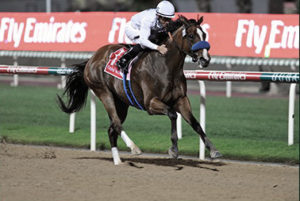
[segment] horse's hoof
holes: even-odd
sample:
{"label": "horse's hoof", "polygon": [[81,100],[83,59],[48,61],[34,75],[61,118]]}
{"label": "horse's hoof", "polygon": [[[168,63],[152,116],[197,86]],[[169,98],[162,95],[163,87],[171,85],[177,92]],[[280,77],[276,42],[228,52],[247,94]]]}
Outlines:
{"label": "horse's hoof", "polygon": [[177,159],[178,157],[178,151],[174,151],[171,147],[168,151],[169,156],[172,158]]}
{"label": "horse's hoof", "polygon": [[132,149],[131,150],[131,154],[134,155],[141,155],[142,153],[142,151],[136,146]]}
{"label": "horse's hoof", "polygon": [[114,163],[115,166],[118,166],[126,164],[125,163],[121,161],[121,162]]}
{"label": "horse's hoof", "polygon": [[114,165],[119,166],[117,165],[122,165],[124,163],[122,161],[117,159],[113,159],[113,161]]}
{"label": "horse's hoof", "polygon": [[215,151],[210,153],[212,159],[214,159],[222,157],[222,155],[219,151]]}

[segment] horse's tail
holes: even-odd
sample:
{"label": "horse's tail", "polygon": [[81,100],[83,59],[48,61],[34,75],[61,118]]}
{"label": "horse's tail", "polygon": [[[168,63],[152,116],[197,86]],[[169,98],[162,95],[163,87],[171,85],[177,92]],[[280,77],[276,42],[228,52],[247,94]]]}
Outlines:
{"label": "horse's tail", "polygon": [[66,113],[71,113],[79,111],[84,105],[85,105],[88,93],[88,87],[84,80],[84,70],[86,65],[88,61],[85,61],[85,62],[78,64],[73,65],[74,70],[71,74],[67,76],[67,79],[65,89],[63,95],[67,94],[68,100],[67,99],[67,104],[65,104],[61,97],[57,95],[58,100],[58,104],[62,111]]}

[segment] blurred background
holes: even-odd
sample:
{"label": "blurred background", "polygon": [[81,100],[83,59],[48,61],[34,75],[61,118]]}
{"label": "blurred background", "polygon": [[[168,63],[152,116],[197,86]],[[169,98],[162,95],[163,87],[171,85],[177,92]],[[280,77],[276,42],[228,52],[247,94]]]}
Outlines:
{"label": "blurred background", "polygon": [[[175,6],[177,12],[210,12],[233,13],[274,13],[278,14],[299,13],[299,0],[225,0],[170,0]],[[54,12],[89,11],[140,11],[147,8],[156,7],[156,6],[160,0],[108,0],[51,0],[51,11]],[[21,0],[0,0],[0,12],[42,12],[46,11],[47,0]]]}

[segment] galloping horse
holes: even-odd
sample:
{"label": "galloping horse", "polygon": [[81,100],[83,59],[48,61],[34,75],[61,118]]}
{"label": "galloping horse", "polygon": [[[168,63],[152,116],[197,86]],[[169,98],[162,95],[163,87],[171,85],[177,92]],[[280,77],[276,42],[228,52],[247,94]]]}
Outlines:
{"label": "galloping horse", "polygon": [[[178,157],[177,135],[176,126],[177,112],[181,114],[187,123],[199,134],[210,154],[211,158],[216,158],[222,156],[210,141],[193,115],[191,109],[190,102],[187,96],[187,85],[183,70],[184,62],[186,55],[190,55],[194,61],[198,61],[204,67],[208,66],[210,59],[208,48],[192,51],[191,49],[193,45],[200,41],[204,41],[206,36],[200,25],[203,21],[203,17],[197,20],[191,19],[189,20],[181,15],[176,21],[179,25],[173,33],[169,35],[165,42],[168,50],[165,56],[156,51],[146,51],[142,53],[137,61],[133,65],[131,72],[131,86],[137,100],[144,109],[151,115],[167,115],[171,121],[171,139],[172,145],[169,151],[170,156],[174,158]],[[128,110],[130,104],[123,89],[123,85],[122,80],[116,79],[103,71],[109,59],[110,54],[115,51],[124,46],[124,44],[113,44],[104,46],[97,50],[93,56],[87,61],[81,64],[74,65],[75,71],[67,77],[67,84],[64,93],[68,95],[68,102],[66,105],[58,95],[58,102],[62,110],[67,113],[75,112],[81,109],[87,98],[89,87],[102,102],[107,112],[110,119],[110,126],[108,130],[109,139],[111,144],[113,160],[115,165],[121,164],[121,160],[118,153],[117,144],[117,139],[119,135],[131,149],[133,153],[141,153],[139,149],[130,139],[123,130],[122,125],[126,118]]]}

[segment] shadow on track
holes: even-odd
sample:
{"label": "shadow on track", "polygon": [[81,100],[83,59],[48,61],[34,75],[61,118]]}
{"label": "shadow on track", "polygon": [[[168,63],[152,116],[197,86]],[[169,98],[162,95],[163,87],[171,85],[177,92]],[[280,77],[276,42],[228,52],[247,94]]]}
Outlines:
{"label": "shadow on track", "polygon": [[[178,158],[180,159],[162,158],[141,158],[123,157],[122,159],[124,164],[128,164],[129,166],[141,169],[145,167],[141,165],[143,164],[147,164],[152,165],[169,167],[173,167],[178,171],[182,170],[185,167],[191,167],[209,170],[214,171],[220,171],[215,167],[218,167],[226,165],[226,164],[222,162],[204,161],[199,161],[190,159],[186,159]],[[112,161],[112,157],[80,157],[74,159],[81,159],[90,160],[88,159],[97,160]]]}

